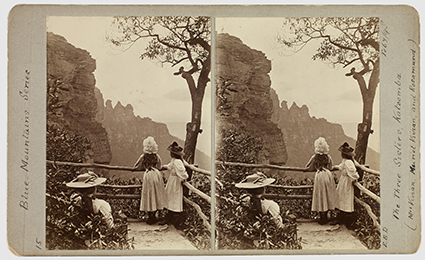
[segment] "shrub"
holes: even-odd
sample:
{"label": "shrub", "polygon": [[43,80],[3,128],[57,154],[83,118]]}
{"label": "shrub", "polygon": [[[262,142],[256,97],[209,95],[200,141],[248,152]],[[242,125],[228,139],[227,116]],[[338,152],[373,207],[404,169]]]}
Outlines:
{"label": "shrub", "polygon": [[[381,242],[381,237],[380,230],[373,226],[373,221],[369,216],[365,208],[361,205],[355,201],[355,211],[358,217],[352,227],[356,234],[362,242],[366,245],[368,249],[379,249]],[[380,196],[380,180],[379,176],[369,174],[365,174],[363,181],[363,186],[375,194]],[[374,214],[380,219],[380,204],[365,194],[363,194],[358,198],[366,203],[371,207]]]}
{"label": "shrub", "polygon": [[284,227],[279,229],[268,214],[253,217],[247,208],[240,203],[238,198],[234,196],[219,199],[219,207],[217,223],[218,237],[218,249],[301,249],[301,241],[297,237],[297,226],[287,213],[282,216]]}
{"label": "shrub", "polygon": [[[217,176],[223,184],[223,188],[216,190],[220,197],[216,202],[218,209],[216,223],[218,242],[219,249],[301,249],[301,243],[297,236],[296,223],[291,223],[292,218],[288,218],[292,210],[287,211],[282,217],[285,228],[279,230],[268,214],[260,217],[254,217],[247,212],[249,211],[239,203],[239,198],[244,191],[235,187],[235,184],[244,179],[252,170],[244,167],[218,165],[216,169]],[[263,142],[261,138],[256,138],[247,134],[243,134],[233,130],[220,133],[220,141],[217,148],[217,160],[253,164],[258,163],[259,154],[263,147]]]}
{"label": "shrub", "polygon": [[[65,183],[69,182],[75,178],[77,173],[80,169],[77,167],[64,166],[58,167],[57,165],[47,164],[46,181],[46,249],[50,250],[77,249],[132,249],[132,239],[127,239],[127,225],[126,220],[120,218],[117,211],[113,211],[115,227],[110,230],[102,223],[102,217],[99,215],[82,215],[79,211],[74,209],[69,200],[72,190],[66,187]],[[74,162],[84,162],[90,157],[91,151],[91,146],[89,141],[85,137],[74,135],[66,131],[48,126],[46,137],[46,160]]]}
{"label": "shrub", "polygon": [[[184,233],[187,238],[200,250],[205,250],[211,248],[211,230],[207,230],[198,214],[194,208],[190,205],[184,202],[184,211],[182,215],[181,223],[179,227]],[[208,195],[211,196],[211,180],[207,176],[200,174],[194,173],[192,176],[191,183],[194,187]],[[188,199],[195,203],[199,205],[202,211],[207,218],[210,218],[211,214],[211,204],[201,198],[197,195],[193,193],[189,192]]]}

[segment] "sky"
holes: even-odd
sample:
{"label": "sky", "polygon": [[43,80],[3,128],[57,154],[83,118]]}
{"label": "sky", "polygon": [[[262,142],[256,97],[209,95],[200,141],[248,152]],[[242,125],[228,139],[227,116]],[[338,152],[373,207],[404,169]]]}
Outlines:
{"label": "sky", "polygon": [[[144,117],[149,117],[154,121],[166,123],[172,135],[185,139],[185,123],[190,120],[191,110],[190,94],[185,81],[181,77],[172,75],[178,69],[167,66],[162,66],[155,61],[147,60],[141,60],[139,57],[148,41],[140,41],[125,51],[114,48],[104,39],[110,29],[112,17],[69,17],[49,16],[47,20],[47,31],[64,36],[68,42],[77,47],[87,50],[96,61],[97,67],[95,73],[96,85],[101,91],[105,100],[111,100],[114,106],[119,100],[125,107],[128,103],[133,106],[135,114]],[[297,53],[284,52],[276,42],[276,38],[284,18],[216,18],[216,27],[217,33],[228,33],[241,39],[245,44],[254,49],[262,51],[272,63],[272,69],[270,75],[272,83],[271,87],[275,89],[281,101],[286,100],[289,108],[294,101],[298,106],[307,105],[310,115],[319,118],[324,118],[333,123],[338,123],[342,125],[346,134],[355,139],[356,135],[357,124],[361,122],[362,108],[361,97],[358,85],[354,79],[344,76],[348,69],[338,68],[331,68],[328,64],[310,59],[318,46],[313,42]],[[211,149],[211,86],[209,83],[204,100],[202,127],[204,131],[199,137],[198,148],[210,155]],[[375,101],[373,127],[375,133],[369,137],[369,146],[379,152],[379,86]]]}
{"label": "sky", "polygon": [[[126,50],[114,48],[105,39],[110,29],[112,17],[83,17],[49,16],[46,23],[47,31],[60,35],[66,38],[68,42],[78,48],[87,50],[96,61],[96,69],[94,73],[96,81],[96,87],[101,90],[104,100],[111,100],[114,107],[118,101],[124,106],[130,103],[133,107],[135,115],[142,117],[148,117],[155,121],[167,124],[171,134],[183,140],[185,139],[185,124],[191,120],[191,103],[189,90],[185,80],[179,76],[172,75],[179,68],[172,68],[168,65],[161,66],[157,61],[143,60],[139,58],[148,41],[141,40]],[[211,86],[209,82],[206,91],[203,106],[202,125],[203,133],[198,136],[198,148],[207,154],[211,155]]]}
{"label": "sky", "polygon": [[[349,69],[338,68],[334,69],[324,62],[311,60],[319,44],[311,42],[303,49],[296,53],[284,51],[281,45],[276,43],[276,37],[282,25],[283,18],[216,18],[216,29],[218,33],[227,33],[237,37],[251,48],[262,51],[272,63],[272,69],[270,73],[271,81],[271,87],[276,90],[280,101],[286,100],[289,108],[294,102],[300,107],[305,104],[309,109],[310,116],[327,119],[329,122],[342,124],[345,134],[356,139],[357,135],[357,124],[362,121],[362,101],[360,91],[356,81],[351,77],[345,76]],[[374,134],[370,135],[369,146],[379,152],[379,86],[378,88],[374,104],[373,126]]]}

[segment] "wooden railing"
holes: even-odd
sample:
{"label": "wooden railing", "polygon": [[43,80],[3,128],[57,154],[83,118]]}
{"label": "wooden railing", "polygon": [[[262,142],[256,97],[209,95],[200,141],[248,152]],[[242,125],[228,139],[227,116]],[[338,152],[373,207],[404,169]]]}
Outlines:
{"label": "wooden railing", "polygon": [[[216,161],[216,165],[229,166],[237,166],[251,168],[265,168],[289,171],[299,171],[303,172],[307,171],[307,168],[284,166],[265,164],[250,164],[234,162],[228,162]],[[77,163],[53,161],[47,160],[46,162],[51,164],[93,168],[102,168],[116,170],[131,171],[135,171],[135,167],[121,166],[115,166],[92,163]],[[313,195],[294,195],[272,194],[265,194],[265,198],[276,199],[311,199]],[[141,197],[137,194],[104,194],[100,193],[96,195],[100,198],[123,199],[137,199]],[[208,221],[208,219],[197,204],[184,197],[184,200],[194,208],[203,221],[204,226],[209,230],[211,230],[211,226]],[[375,227],[380,228],[378,219],[369,205],[358,198],[354,199],[365,208],[368,214],[373,221]],[[211,197],[196,188],[188,182],[182,183],[191,191],[211,204]],[[364,187],[359,182],[355,182],[354,185],[364,193],[379,203],[381,198]],[[314,185],[293,186],[273,185],[269,185],[269,187],[288,189],[312,189]],[[143,185],[99,185],[106,188],[118,188],[122,189],[141,188]],[[188,167],[194,171],[205,175],[212,176],[210,171],[198,168],[185,162],[185,166]],[[355,162],[356,166],[360,168],[364,171],[374,175],[380,176],[380,172],[366,167]],[[215,182],[221,187],[223,187],[222,182],[215,177]]]}
{"label": "wooden railing", "polygon": [[[286,166],[282,166],[266,164],[251,164],[234,162],[230,162],[216,161],[216,165],[229,166],[235,166],[251,168],[264,168],[280,170],[287,171],[295,171],[306,172],[308,168]],[[274,199],[311,199],[313,195],[293,195],[271,194],[266,193],[264,196],[265,198]],[[373,220],[373,224],[376,228],[380,229],[380,225],[377,216],[373,212],[370,206],[359,198],[355,197],[356,202],[357,202],[366,209],[366,211],[371,219]],[[380,197],[375,194],[363,186],[358,182],[352,183],[362,192],[380,204]],[[312,189],[314,185],[292,186],[272,185],[268,185],[268,187],[280,188],[285,189]],[[354,161],[355,165],[361,169],[365,172],[378,176],[380,176],[380,172],[372,169],[370,169],[363,165],[361,165],[356,161]],[[339,170],[334,166],[332,171]]]}
{"label": "wooden railing", "polygon": [[[47,163],[55,165],[70,166],[92,168],[100,168],[117,170],[130,171],[135,171],[135,167],[118,166],[114,166],[101,164],[91,163],[83,163],[63,162],[46,160]],[[209,218],[203,213],[200,206],[194,202],[185,197],[184,196],[184,201],[193,207],[198,214],[207,230],[211,232],[211,225],[208,221]],[[141,195],[139,194],[117,194],[95,193],[96,197],[100,198],[113,199],[140,199]],[[183,182],[183,185],[187,187],[191,191],[206,201],[211,205],[211,197],[206,194],[193,186],[188,182]],[[109,188],[119,189],[123,189],[142,188],[142,185],[115,185],[101,184],[100,187]],[[185,161],[185,165],[194,171],[202,174],[211,176],[211,172],[203,169],[197,168],[196,166],[188,164]],[[165,170],[164,166],[161,170]],[[218,183],[221,184],[221,182]]]}
{"label": "wooden railing", "polygon": [[[298,167],[287,166],[283,166],[267,164],[251,164],[234,162],[230,162],[216,161],[215,165],[232,166],[236,166],[252,168],[265,168],[281,170],[290,171],[296,171],[305,172],[309,169],[308,168]],[[380,172],[375,170],[370,169],[365,166],[360,164],[356,161],[354,161],[355,165],[360,168],[364,171],[375,175],[380,175]],[[333,167],[332,171],[338,170],[337,169],[337,168]]]}
{"label": "wooden railing", "polygon": [[[115,166],[102,164],[92,163],[82,163],[66,162],[56,161],[46,160],[47,163],[56,165],[61,166],[59,165],[66,166],[72,166],[90,168],[101,168],[113,170],[132,171],[136,171],[136,167],[124,166]],[[185,161],[183,161],[185,166],[191,169],[191,170],[210,177],[212,176],[211,171],[199,168],[194,165],[189,164]],[[220,186],[222,187],[223,185],[216,177],[215,179],[216,183]],[[163,167],[159,170],[165,170],[165,167]]]}

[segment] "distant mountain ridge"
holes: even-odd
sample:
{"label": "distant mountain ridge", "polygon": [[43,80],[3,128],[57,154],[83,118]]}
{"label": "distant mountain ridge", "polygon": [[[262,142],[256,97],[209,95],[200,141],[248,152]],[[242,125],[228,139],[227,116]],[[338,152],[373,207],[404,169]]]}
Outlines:
{"label": "distant mountain ridge", "polygon": [[[329,122],[323,118],[310,117],[308,106],[304,105],[300,107],[294,102],[288,109],[287,101],[282,101],[279,105],[279,99],[274,89],[270,90],[273,103],[273,112],[272,121],[275,122],[282,131],[288,153],[288,158],[287,165],[294,166],[303,167],[314,153],[314,141],[321,136],[325,138],[330,147],[330,154],[333,159],[334,164],[338,164],[341,160],[340,152],[338,150],[339,146],[345,142],[347,142],[354,148],[356,140],[345,135],[343,128],[340,124]],[[367,151],[366,163],[373,169],[379,170],[379,153],[369,148]]]}
{"label": "distant mountain ridge", "polygon": [[[108,139],[111,147],[112,155],[111,165],[133,166],[137,159],[143,152],[143,140],[149,136],[153,136],[158,145],[158,152],[164,164],[170,161],[169,151],[166,148],[175,140],[180,146],[184,146],[184,141],[170,134],[167,125],[163,123],[156,122],[147,117],[136,116],[131,103],[124,106],[119,101],[113,108],[111,99],[104,102],[103,96],[98,88],[96,91],[96,97],[98,106],[97,111],[98,111],[96,120],[101,123],[108,133]],[[195,156],[195,162],[201,168],[210,170],[210,157],[197,150]]]}

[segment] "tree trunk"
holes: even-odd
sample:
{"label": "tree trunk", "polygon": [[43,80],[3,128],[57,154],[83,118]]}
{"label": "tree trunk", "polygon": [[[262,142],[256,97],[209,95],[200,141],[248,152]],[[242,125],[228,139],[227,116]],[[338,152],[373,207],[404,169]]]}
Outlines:
{"label": "tree trunk", "polygon": [[192,101],[192,111],[191,122],[186,124],[186,137],[184,147],[184,151],[185,155],[184,158],[189,164],[193,164],[195,159],[195,151],[196,149],[198,136],[201,131],[201,127],[202,107],[205,90],[207,83],[210,81],[209,76],[211,65],[210,55],[209,54],[204,63],[199,76],[198,80],[197,87],[191,86],[191,84],[194,84],[193,79],[191,74],[190,79],[184,77],[184,73],[182,76],[186,79],[188,83]]}
{"label": "tree trunk", "polygon": [[376,91],[377,86],[378,88],[379,80],[380,62],[379,59],[375,62],[369,81],[368,88],[362,85],[361,79],[364,85],[364,81],[363,77],[357,79],[360,87],[362,96],[363,104],[363,119],[362,123],[358,124],[358,132],[356,144],[355,149],[355,159],[361,164],[365,164],[366,160],[366,151],[367,151],[369,135],[373,133],[372,126],[373,105]]}
{"label": "tree trunk", "polygon": [[373,103],[373,99],[367,98],[363,100],[363,122],[359,124],[358,125],[358,131],[356,144],[355,149],[355,158],[360,164],[364,164],[365,163],[366,153],[368,145],[368,140],[371,133],[372,121]]}
{"label": "tree trunk", "polygon": [[203,93],[198,93],[201,91],[197,90],[195,95],[192,99],[192,115],[191,122],[188,122],[186,126],[186,137],[184,147],[184,153],[185,153],[184,157],[186,161],[190,164],[194,164],[195,153],[197,142],[199,132],[200,134],[201,118],[202,113]]}

